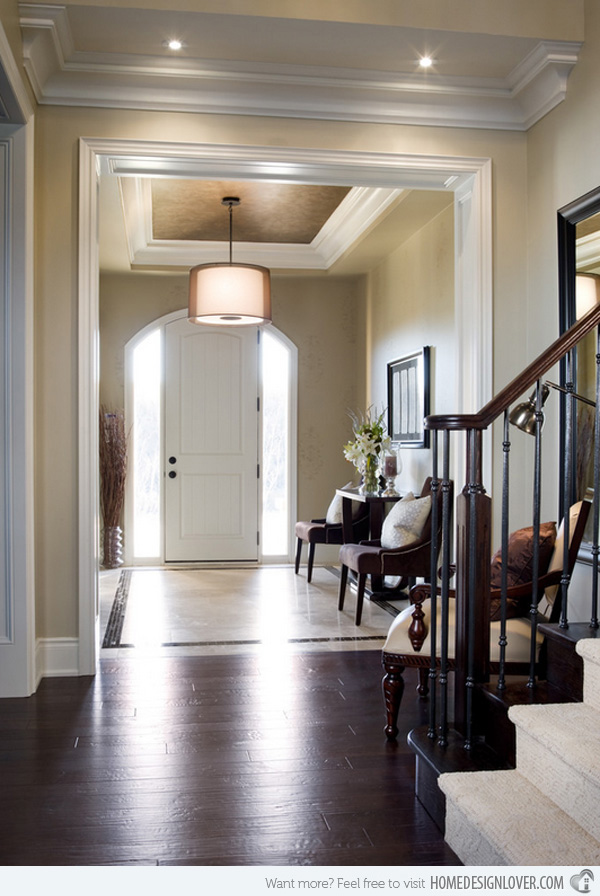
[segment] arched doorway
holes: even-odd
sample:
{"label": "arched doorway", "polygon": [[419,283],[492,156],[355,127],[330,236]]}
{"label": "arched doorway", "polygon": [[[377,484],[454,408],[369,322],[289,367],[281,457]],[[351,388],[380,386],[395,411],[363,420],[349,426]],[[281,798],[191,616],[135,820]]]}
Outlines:
{"label": "arched doorway", "polygon": [[176,538],[167,525],[173,501],[169,488],[179,483],[167,479],[169,473],[180,472],[173,453],[165,433],[169,425],[168,398],[174,388],[179,394],[180,386],[170,381],[169,370],[179,364],[165,364],[165,346],[169,337],[172,352],[177,349],[176,329],[193,338],[197,333],[211,339],[216,330],[187,325],[185,310],[166,316],[145,327],[128,342],[125,348],[125,408],[127,424],[131,431],[131,463],[126,506],[126,562],[131,566],[184,561],[193,562],[240,560],[260,562],[289,562],[291,557],[291,530],[295,518],[296,464],[297,351],[292,342],[274,327],[261,330],[258,345],[256,328],[246,328],[245,343],[257,345],[257,357],[241,356],[254,369],[241,371],[243,380],[256,380],[256,397],[250,396],[251,410],[256,412],[256,434],[246,449],[246,468],[259,471],[256,484],[247,483],[251,493],[254,487],[256,506],[245,511],[255,518],[246,522],[251,529],[252,552],[238,556],[239,541],[229,549],[224,538],[217,539],[212,532],[199,535],[199,543],[194,549],[189,538],[183,549],[185,556],[177,556]]}

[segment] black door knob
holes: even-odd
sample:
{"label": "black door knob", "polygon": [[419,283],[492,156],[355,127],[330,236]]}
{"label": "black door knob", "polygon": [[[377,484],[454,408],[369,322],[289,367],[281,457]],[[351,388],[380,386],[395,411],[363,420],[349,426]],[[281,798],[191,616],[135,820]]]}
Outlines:
{"label": "black door knob", "polygon": [[172,456],[168,458],[170,464],[175,464],[176,462],[176,458],[173,456]]}
{"label": "black door knob", "polygon": [[175,471],[170,471],[168,474],[169,478],[173,479],[176,478],[177,474]]}

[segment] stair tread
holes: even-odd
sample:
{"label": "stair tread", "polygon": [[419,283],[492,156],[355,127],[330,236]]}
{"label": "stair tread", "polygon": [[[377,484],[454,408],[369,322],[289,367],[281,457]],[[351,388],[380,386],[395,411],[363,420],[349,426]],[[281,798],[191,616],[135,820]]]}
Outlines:
{"label": "stair tread", "polygon": [[[517,728],[536,740],[551,754],[558,757],[567,765],[576,769],[579,774],[592,784],[600,786],[600,758],[598,748],[600,733],[600,711],[584,703],[571,703],[567,704],[549,704],[512,706],[509,711],[509,718],[513,721]],[[518,764],[518,734],[517,736],[517,768]]]}
{"label": "stair tread", "polygon": [[593,663],[600,666],[600,633],[594,637],[587,637],[582,639],[577,642],[576,649],[577,653],[587,662]]}
{"label": "stair tread", "polygon": [[501,692],[494,681],[480,686],[480,690],[485,694],[487,698],[503,706],[507,709],[513,705],[531,705],[543,703],[565,703],[574,702],[572,697],[559,688],[545,681],[536,682],[535,687],[529,687],[525,678],[508,684]]}
{"label": "stair tread", "polygon": [[[589,623],[577,622],[579,623],[569,623],[568,627],[562,628],[558,623],[539,623],[538,630],[547,638],[568,645],[575,649],[576,644],[582,639],[589,640],[593,640],[600,637],[600,631],[590,627]],[[600,654],[597,659],[600,661]]]}
{"label": "stair tread", "polygon": [[[461,850],[461,832],[456,833],[451,826],[447,826],[446,839],[462,861],[468,864],[488,864],[489,855],[480,841],[490,844],[496,856],[502,856],[506,865],[579,865],[600,863],[600,843],[516,770],[508,770],[472,772],[464,774],[442,774],[439,779],[439,785],[449,803],[454,804],[462,814],[468,816],[468,841]],[[557,842],[561,847],[557,853]]]}

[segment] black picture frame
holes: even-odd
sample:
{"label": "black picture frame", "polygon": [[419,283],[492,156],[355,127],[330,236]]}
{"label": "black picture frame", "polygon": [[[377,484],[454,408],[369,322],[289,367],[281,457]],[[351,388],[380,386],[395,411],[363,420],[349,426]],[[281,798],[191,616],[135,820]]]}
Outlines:
{"label": "black picture frame", "polygon": [[430,346],[425,346],[420,350],[388,363],[387,368],[388,403],[388,432],[393,442],[404,448],[429,448],[430,433],[424,427],[424,418],[430,414]]}

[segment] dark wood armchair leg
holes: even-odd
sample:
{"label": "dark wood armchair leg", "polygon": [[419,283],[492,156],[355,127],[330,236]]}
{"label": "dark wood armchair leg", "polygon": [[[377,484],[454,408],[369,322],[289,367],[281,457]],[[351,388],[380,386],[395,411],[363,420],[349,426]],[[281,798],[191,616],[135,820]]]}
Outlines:
{"label": "dark wood armchair leg", "polygon": [[295,574],[299,574],[299,569],[303,542],[301,538],[297,538],[297,543],[295,559]]}
{"label": "dark wood armchair leg", "polygon": [[341,568],[339,589],[338,610],[343,610],[347,581],[348,571],[348,567],[342,564]]}
{"label": "dark wood armchair leg", "polygon": [[310,582],[312,578],[313,565],[315,552],[315,543],[311,542],[309,545],[308,560],[307,577],[307,581]]}
{"label": "dark wood armchair leg", "polygon": [[366,580],[366,574],[358,574],[357,595],[357,599],[355,619],[355,623],[358,627],[361,623],[362,613]]}
{"label": "dark wood armchair leg", "polygon": [[420,697],[424,698],[428,696],[429,690],[429,669],[423,667],[418,670],[419,679],[419,683],[417,687],[417,691]]}
{"label": "dark wood armchair leg", "polygon": [[386,662],[384,658],[384,667],[386,671],[382,684],[386,713],[386,725],[384,729],[386,736],[389,740],[395,740],[398,734],[398,728],[397,723],[400,706],[404,690],[404,681],[402,674],[404,667],[395,663]]}

